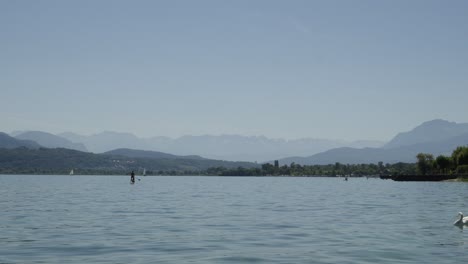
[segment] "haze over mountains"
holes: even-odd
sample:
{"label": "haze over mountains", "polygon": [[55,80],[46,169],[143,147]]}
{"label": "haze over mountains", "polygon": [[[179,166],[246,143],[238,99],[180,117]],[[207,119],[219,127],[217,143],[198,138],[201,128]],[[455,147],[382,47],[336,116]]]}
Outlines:
{"label": "haze over mountains", "polygon": [[60,147],[82,151],[90,151],[94,153],[105,153],[119,149],[131,149],[158,152],[181,156],[200,156],[204,158],[232,161],[240,161],[261,162],[293,155],[308,155],[343,146],[355,147],[376,146],[382,146],[385,142],[365,140],[350,142],[336,140],[307,138],[294,140],[272,139],[262,136],[221,135],[217,136],[208,135],[198,136],[185,136],[173,139],[168,137],[139,138],[130,133],[104,132],[98,134],[87,136],[80,135],[69,132],[56,135],[38,131],[20,131],[11,133],[17,139],[26,139],[37,142],[43,147],[54,148]]}
{"label": "haze over mountains", "polygon": [[252,137],[234,135],[206,136],[186,136],[174,139],[166,137],[140,138],[128,133],[104,132],[89,136],[78,135],[70,132],[57,135],[38,131],[14,133],[16,138],[0,133],[0,147],[9,148],[20,146],[35,148],[41,146],[51,148],[58,147],[90,152],[117,155],[125,154],[130,157],[167,158],[182,157],[186,159],[216,159],[220,160],[261,162],[279,159],[280,164],[289,164],[293,162],[304,165],[327,164],[338,162],[351,164],[362,163],[376,163],[380,161],[387,163],[404,162],[415,162],[415,155],[420,152],[449,155],[457,146],[468,145],[468,124],[451,122],[439,119],[426,122],[407,132],[401,132],[387,143],[372,141],[349,142],[323,139],[299,139],[295,140],[271,139],[262,136]]}
{"label": "haze over mountains", "polygon": [[281,157],[285,157],[293,155],[308,155],[318,153],[329,149],[346,146],[353,147],[375,147],[382,146],[385,142],[375,141],[363,141],[349,142],[337,140],[307,138],[294,140],[272,139],[262,136],[219,135],[185,136],[173,139],[165,137],[139,138],[132,134],[128,133],[106,132],[88,136],[84,136],[71,133],[63,133],[58,135],[74,142],[79,142],[84,144],[89,151],[99,153],[106,152],[118,148],[125,148],[156,151],[164,152],[179,155],[199,155],[206,158],[234,161],[242,161],[261,162]]}

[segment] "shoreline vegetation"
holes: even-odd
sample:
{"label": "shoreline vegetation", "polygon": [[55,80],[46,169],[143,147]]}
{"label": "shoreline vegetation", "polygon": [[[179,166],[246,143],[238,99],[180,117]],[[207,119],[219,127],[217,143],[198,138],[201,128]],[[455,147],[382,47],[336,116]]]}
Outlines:
{"label": "shoreline vegetation", "polygon": [[[256,164],[248,168],[240,166],[236,167],[213,166],[205,165],[206,168],[196,168],[195,165],[175,168],[170,168],[168,160],[129,159],[115,164],[116,159],[123,157],[112,157],[113,166],[103,166],[110,161],[103,156],[75,151],[71,152],[59,148],[60,155],[54,152],[55,157],[39,156],[32,156],[31,150],[19,149],[8,152],[2,151],[0,155],[0,174],[10,174],[19,175],[23,174],[42,175],[68,175],[72,168],[75,175],[126,175],[134,169],[137,175],[141,176],[144,167],[147,175],[152,176],[259,176],[316,177],[377,177],[399,181],[440,181],[444,180],[451,181],[468,182],[468,146],[459,146],[453,151],[451,156],[445,156],[441,155],[434,158],[432,154],[420,153],[416,156],[417,163],[398,163],[392,164],[380,162],[376,164],[343,164],[339,163],[324,165],[302,165],[293,163],[280,166],[276,159],[274,163]],[[223,162],[215,165],[224,165]],[[151,168],[151,164],[157,164]]]}

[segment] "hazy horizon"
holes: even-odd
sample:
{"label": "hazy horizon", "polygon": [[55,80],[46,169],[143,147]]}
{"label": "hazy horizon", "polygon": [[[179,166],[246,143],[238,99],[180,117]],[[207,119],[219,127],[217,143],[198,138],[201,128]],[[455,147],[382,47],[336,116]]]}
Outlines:
{"label": "hazy horizon", "polygon": [[350,141],[363,140],[388,141],[399,132],[407,131],[424,122],[437,118],[467,124],[468,72],[468,1],[274,1],[259,0],[255,1],[82,1],[0,1],[0,63],[1,77],[0,131],[35,130],[56,134],[69,131],[84,135],[110,131],[133,134],[139,137],[166,136],[174,139],[186,135],[224,135],[261,136],[291,140],[305,138],[329,139]]}

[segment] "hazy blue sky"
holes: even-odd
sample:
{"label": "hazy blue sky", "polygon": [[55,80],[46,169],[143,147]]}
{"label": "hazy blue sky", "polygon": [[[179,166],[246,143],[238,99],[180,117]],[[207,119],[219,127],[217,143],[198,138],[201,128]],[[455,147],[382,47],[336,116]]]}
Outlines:
{"label": "hazy blue sky", "polygon": [[107,130],[133,133],[140,136],[180,136],[186,134],[234,134],[289,138],[311,137],[354,140],[359,139],[389,139],[398,132],[408,130],[425,121],[440,118],[458,122],[468,122],[468,1],[358,1],[270,1],[217,1],[10,1],[0,0],[0,131],[41,130],[55,133],[67,131],[89,134]]}

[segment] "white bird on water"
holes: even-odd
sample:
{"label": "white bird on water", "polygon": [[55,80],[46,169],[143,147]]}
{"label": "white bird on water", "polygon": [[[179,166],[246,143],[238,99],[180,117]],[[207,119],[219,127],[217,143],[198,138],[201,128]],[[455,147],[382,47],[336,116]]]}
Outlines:
{"label": "white bird on water", "polygon": [[464,217],[462,212],[459,212],[458,215],[459,215],[459,219],[454,222],[454,225],[468,225],[468,216],[466,217]]}

